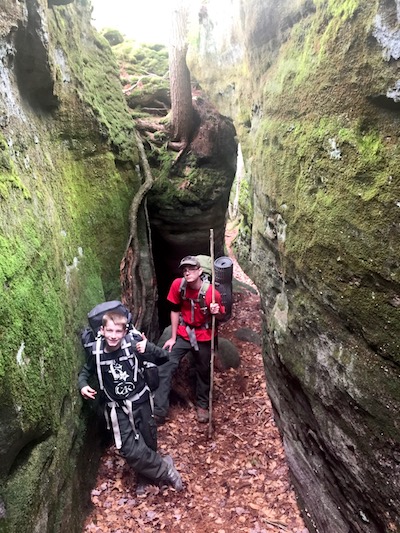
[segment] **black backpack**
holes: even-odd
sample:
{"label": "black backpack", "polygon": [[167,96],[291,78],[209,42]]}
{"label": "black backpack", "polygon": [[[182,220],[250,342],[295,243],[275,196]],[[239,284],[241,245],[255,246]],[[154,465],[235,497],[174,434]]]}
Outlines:
{"label": "black backpack", "polygon": [[[132,316],[129,310],[118,300],[103,302],[95,306],[87,315],[89,326],[84,329],[81,335],[81,341],[87,358],[95,357],[96,348],[96,344],[99,345],[98,340],[100,337],[99,331],[102,324],[104,314],[111,312],[115,312],[126,316],[127,320],[127,333],[123,342],[124,347],[126,346],[131,356],[131,365],[135,366],[139,363],[140,370],[150,390],[153,391],[159,386],[159,378],[157,365],[150,361],[143,360],[142,356],[138,359],[134,344],[142,339],[140,332],[136,330],[132,323]],[[100,369],[98,368],[98,377],[100,374]]]}
{"label": "black backpack", "polygon": [[87,315],[90,328],[96,337],[97,337],[100,327],[101,327],[104,314],[111,312],[115,312],[126,316],[127,320],[127,330],[133,329],[132,320],[132,316],[129,310],[118,300],[114,300],[112,301],[106,301],[99,304],[94,307]]}

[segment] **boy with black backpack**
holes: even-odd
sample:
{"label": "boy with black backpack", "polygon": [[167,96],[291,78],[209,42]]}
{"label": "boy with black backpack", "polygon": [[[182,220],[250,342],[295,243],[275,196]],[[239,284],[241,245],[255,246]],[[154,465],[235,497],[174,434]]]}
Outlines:
{"label": "boy with black backpack", "polygon": [[157,450],[157,430],[152,411],[152,393],[145,379],[145,361],[149,360],[154,363],[159,359],[165,359],[166,354],[164,350],[147,341],[146,337],[133,328],[127,333],[128,317],[118,309],[106,312],[102,318],[102,324],[96,338],[88,341],[87,334],[83,340],[85,349],[88,355],[87,360],[79,375],[78,382],[81,395],[86,399],[94,399],[98,392],[87,383],[92,375],[97,374],[100,389],[105,401],[105,413],[108,424],[113,430],[116,447],[132,468],[137,472],[139,492],[144,492],[143,487],[147,480],[157,484],[168,484],[178,491],[183,489],[182,480],[170,456],[161,457]]}

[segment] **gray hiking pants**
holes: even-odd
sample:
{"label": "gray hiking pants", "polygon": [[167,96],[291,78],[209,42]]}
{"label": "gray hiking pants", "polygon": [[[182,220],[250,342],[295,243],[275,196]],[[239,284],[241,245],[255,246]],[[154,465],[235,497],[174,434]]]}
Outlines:
{"label": "gray hiking pants", "polygon": [[120,452],[127,462],[140,476],[156,482],[163,480],[166,477],[168,466],[157,451],[157,428],[151,410],[150,403],[147,401],[133,406],[133,414],[135,426],[135,430],[133,429],[128,416],[121,408],[117,408],[117,414],[121,437],[122,445]]}
{"label": "gray hiking pants", "polygon": [[155,392],[154,401],[154,411],[155,415],[163,417],[167,415],[169,407],[169,395],[171,387],[172,376],[178,367],[181,360],[189,351],[193,354],[196,374],[196,401],[197,405],[208,410],[209,398],[210,380],[211,341],[202,342],[198,342],[199,351],[193,349],[190,342],[178,336],[177,340],[172,349],[169,355],[169,361],[158,367],[159,373],[160,383],[158,388]]}

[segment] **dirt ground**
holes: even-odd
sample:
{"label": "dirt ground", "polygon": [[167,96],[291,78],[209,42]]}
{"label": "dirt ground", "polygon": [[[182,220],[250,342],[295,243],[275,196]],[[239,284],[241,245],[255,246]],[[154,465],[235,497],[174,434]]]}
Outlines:
{"label": "dirt ground", "polygon": [[[171,454],[184,482],[184,491],[179,493],[170,488],[149,487],[145,495],[137,497],[135,476],[113,446],[108,449],[101,462],[96,485],[91,494],[92,508],[82,533],[150,533],[160,531],[171,533],[225,533],[232,532],[255,533],[287,532],[294,533],[308,533],[300,514],[290,481],[281,438],[274,423],[272,411],[266,388],[259,338],[261,326],[258,294],[247,290],[235,295],[231,320],[219,328],[219,335],[234,343],[240,351],[241,363],[239,368],[226,371],[215,370],[213,392],[213,428],[210,438],[208,424],[198,424],[195,409],[189,405],[172,404],[167,422],[158,431],[159,450],[162,455]],[[245,283],[252,284],[232,257],[234,264],[234,277]],[[241,327],[253,331],[252,342],[240,340],[237,334]],[[228,245],[234,234],[227,233]]]}

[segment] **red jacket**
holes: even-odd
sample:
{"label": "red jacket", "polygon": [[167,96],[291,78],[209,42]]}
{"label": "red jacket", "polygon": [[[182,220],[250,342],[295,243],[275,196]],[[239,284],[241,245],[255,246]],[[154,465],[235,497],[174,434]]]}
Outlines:
{"label": "red jacket", "polygon": [[[191,299],[195,300],[198,299],[199,289],[190,289],[188,285],[186,287],[186,299],[181,299],[180,286],[182,278],[178,278],[173,281],[166,299],[171,303],[180,305],[180,311],[183,321],[188,325],[195,328],[196,338],[199,341],[211,341],[211,313],[204,314],[200,308],[199,302],[195,302],[194,313],[194,320],[192,323]],[[179,324],[177,334],[187,340],[190,340],[184,324]],[[219,292],[215,289],[215,302],[220,305],[220,313],[225,313],[225,309],[222,303],[221,296]],[[212,300],[212,286],[210,285],[205,296],[205,301],[208,308]],[[208,328],[203,327],[208,323]]]}

